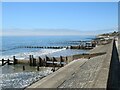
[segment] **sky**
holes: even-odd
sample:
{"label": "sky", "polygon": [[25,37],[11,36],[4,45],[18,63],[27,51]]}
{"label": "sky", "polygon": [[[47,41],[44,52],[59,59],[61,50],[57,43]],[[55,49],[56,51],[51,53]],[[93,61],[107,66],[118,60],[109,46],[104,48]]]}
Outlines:
{"label": "sky", "polygon": [[33,35],[90,35],[102,33],[112,31],[117,27],[118,23],[118,3],[116,2],[6,2],[2,3],[2,21],[3,35],[15,35],[19,36]]}

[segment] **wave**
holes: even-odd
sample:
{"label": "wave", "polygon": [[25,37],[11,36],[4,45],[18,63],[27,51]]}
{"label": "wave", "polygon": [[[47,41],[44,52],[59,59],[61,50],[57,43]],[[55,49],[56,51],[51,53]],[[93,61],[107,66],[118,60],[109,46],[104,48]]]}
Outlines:
{"label": "wave", "polygon": [[11,55],[4,55],[0,56],[0,59],[4,58],[5,59],[9,59],[7,58],[12,59],[13,59],[13,56],[16,56],[17,59],[29,59],[29,55],[35,55],[33,56],[37,58],[39,56],[43,57],[43,56],[47,55],[57,52],[59,52],[67,49],[65,48],[61,48],[63,49],[40,49],[39,51],[33,52],[35,51],[31,52],[27,52],[19,53]]}

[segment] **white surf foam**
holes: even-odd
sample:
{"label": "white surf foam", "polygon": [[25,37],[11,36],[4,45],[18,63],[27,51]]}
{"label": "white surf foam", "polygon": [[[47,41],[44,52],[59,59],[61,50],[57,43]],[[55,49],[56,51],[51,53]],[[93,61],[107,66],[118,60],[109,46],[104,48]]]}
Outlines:
{"label": "white surf foam", "polygon": [[4,58],[5,59],[9,59],[7,58],[12,59],[13,59],[13,56],[16,56],[17,59],[28,59],[29,57],[29,55],[34,55],[34,57],[43,56],[48,55],[53,53],[63,51],[61,50],[66,50],[66,48],[62,48],[64,49],[42,49],[36,52],[30,52],[18,53],[14,55],[10,55],[0,56],[0,59]]}
{"label": "white surf foam", "polygon": [[2,81],[0,85],[0,88],[26,88],[24,87],[28,86],[34,82],[35,82],[48,75],[52,73],[51,68],[48,68],[47,70],[36,72],[21,72],[15,73],[5,74],[1,74],[0,77],[1,82]]}

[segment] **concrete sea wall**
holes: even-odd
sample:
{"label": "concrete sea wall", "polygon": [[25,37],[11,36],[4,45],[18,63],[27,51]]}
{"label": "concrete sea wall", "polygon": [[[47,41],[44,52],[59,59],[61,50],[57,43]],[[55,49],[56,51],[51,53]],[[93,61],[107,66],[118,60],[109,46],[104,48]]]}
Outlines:
{"label": "concrete sea wall", "polygon": [[107,89],[114,88],[118,90],[118,89],[120,86],[120,65],[118,55],[119,57],[118,51],[116,47],[115,41],[113,40],[110,44],[104,45],[97,47],[93,50],[92,49],[90,53],[101,52],[106,52],[106,54],[90,58],[91,59],[78,59],[71,62],[65,66],[61,68],[52,74],[42,79],[28,87],[25,89],[32,88],[103,88]]}

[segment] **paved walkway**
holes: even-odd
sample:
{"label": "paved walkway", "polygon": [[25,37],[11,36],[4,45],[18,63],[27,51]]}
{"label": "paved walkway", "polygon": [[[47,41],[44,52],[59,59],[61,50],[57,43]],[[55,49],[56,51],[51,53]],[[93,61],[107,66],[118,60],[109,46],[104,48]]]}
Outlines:
{"label": "paved walkway", "polygon": [[[81,59],[72,61],[72,62],[65,66],[60,69],[52,74],[48,76],[28,87],[29,88],[95,88],[93,87],[98,88],[104,88],[106,87],[108,75],[109,67],[110,62],[109,61],[111,53],[110,55],[109,53],[107,57],[107,54],[104,55],[98,56],[88,59]],[[101,52],[109,52],[110,54],[110,50],[111,44],[107,44],[109,45],[105,45],[99,46],[94,49],[90,51],[90,53]],[[101,72],[102,67],[104,67],[102,71]],[[98,82],[98,84],[95,83]],[[106,72],[103,72],[104,71]]]}
{"label": "paved walkway", "polygon": [[76,60],[73,60],[75,61],[71,62],[67,65],[58,70],[52,74],[46,77],[39,81],[28,87],[29,88],[56,88],[64,82],[65,82],[66,79],[70,77],[71,77],[71,74],[72,76],[75,72],[76,71],[80,68],[80,66],[84,65],[84,63],[89,59],[80,59]]}
{"label": "paved walkway", "polygon": [[58,87],[60,88],[92,88],[96,77],[98,73],[98,72],[100,69],[102,65],[103,60],[105,57],[105,55],[101,55],[103,56],[98,56],[90,59],[85,63],[79,67],[79,69],[70,77],[62,84]]}

